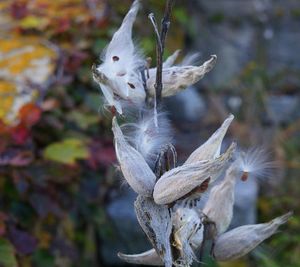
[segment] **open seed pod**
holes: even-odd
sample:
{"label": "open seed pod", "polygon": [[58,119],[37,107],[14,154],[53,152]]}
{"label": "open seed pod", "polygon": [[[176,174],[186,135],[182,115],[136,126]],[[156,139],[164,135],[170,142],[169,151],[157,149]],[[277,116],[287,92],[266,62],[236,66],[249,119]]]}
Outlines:
{"label": "open seed pod", "polygon": [[207,160],[191,164],[185,164],[179,167],[173,169],[167,172],[159,179],[155,185],[153,193],[153,197],[155,202],[160,205],[173,203],[173,202],[186,196],[198,187],[209,179],[210,183],[211,182],[215,181],[218,177],[224,170],[226,168],[229,161],[232,157],[236,147],[236,143],[232,143],[232,145],[228,148],[226,152],[219,157],[215,159]]}
{"label": "open seed pod", "polygon": [[[171,96],[176,94],[182,90],[187,88],[189,86],[194,84],[204,77],[205,74],[212,70],[216,63],[217,57],[213,54],[210,59],[200,66],[175,66],[163,69],[162,74],[162,82],[163,84],[162,97],[166,97]],[[149,69],[149,78],[147,81],[147,85],[150,95],[153,96],[155,95],[156,71],[156,69]]]}
{"label": "open seed pod", "polygon": [[158,254],[166,266],[171,267],[173,261],[170,241],[172,229],[172,225],[171,218],[168,208],[166,206],[158,205],[154,202],[152,198],[142,197],[144,196],[138,196],[135,202],[135,210],[139,223]]}

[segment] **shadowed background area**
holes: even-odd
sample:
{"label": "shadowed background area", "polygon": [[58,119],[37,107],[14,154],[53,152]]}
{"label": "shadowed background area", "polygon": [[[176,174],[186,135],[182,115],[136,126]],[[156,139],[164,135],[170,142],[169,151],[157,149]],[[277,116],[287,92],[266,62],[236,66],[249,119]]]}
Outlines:
{"label": "shadowed background area", "polygon": [[[111,130],[111,112],[105,106],[98,87],[92,80],[91,67],[94,62],[99,63],[99,56],[120,24],[132,1],[102,0],[1,0],[0,8],[0,267],[53,267],[76,267],[125,266],[116,256],[116,252],[135,253],[151,248],[138,224],[133,209],[133,202],[136,196],[124,182],[119,172],[115,169],[116,161]],[[201,64],[213,54],[218,56],[217,65],[202,81],[179,94],[163,101],[173,126],[179,162],[183,162],[189,154],[216,130],[229,113],[233,113],[236,119],[230,128],[224,143],[226,147],[235,139],[242,147],[264,146],[270,153],[270,159],[278,162],[277,167],[264,179],[250,179],[246,187],[237,185],[233,226],[267,221],[289,210],[294,210],[295,214],[282,233],[271,238],[249,256],[232,263],[215,263],[208,257],[205,261],[209,267],[263,267],[300,266],[299,170],[300,166],[300,3],[296,0],[212,0],[176,0],[172,16],[172,22],[167,41],[165,57],[178,49],[182,49],[180,58],[195,51],[199,53],[197,63]],[[147,17],[151,11],[160,19],[164,8],[164,1],[144,0],[135,25],[134,37],[146,56],[152,57],[155,66],[155,41],[152,26]]]}

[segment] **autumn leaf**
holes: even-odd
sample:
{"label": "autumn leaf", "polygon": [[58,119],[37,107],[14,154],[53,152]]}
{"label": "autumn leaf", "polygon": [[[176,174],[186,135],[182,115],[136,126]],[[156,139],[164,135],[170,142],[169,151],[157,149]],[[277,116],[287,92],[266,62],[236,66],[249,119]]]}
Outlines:
{"label": "autumn leaf", "polygon": [[28,127],[32,126],[38,122],[41,116],[41,109],[36,105],[32,103],[29,103],[25,105],[21,107],[21,108],[19,111],[19,117],[22,123],[23,123]]}
{"label": "autumn leaf", "polygon": [[13,247],[9,241],[3,238],[0,238],[0,266],[7,267],[17,267],[17,261],[15,256],[15,252]]}
{"label": "autumn leaf", "polygon": [[79,159],[87,159],[89,156],[89,151],[87,147],[81,140],[70,138],[71,139],[66,139],[60,142],[54,143],[45,148],[44,154],[45,158],[51,160],[66,164],[75,164],[76,160]]}

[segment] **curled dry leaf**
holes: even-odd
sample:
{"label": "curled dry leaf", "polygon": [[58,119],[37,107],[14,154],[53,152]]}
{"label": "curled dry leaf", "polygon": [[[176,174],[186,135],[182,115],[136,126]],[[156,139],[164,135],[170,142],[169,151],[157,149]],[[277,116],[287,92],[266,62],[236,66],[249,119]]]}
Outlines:
{"label": "curled dry leaf", "polygon": [[232,157],[236,147],[236,143],[232,143],[226,152],[216,159],[206,160],[190,164],[185,164],[179,167],[173,169],[167,172],[159,179],[155,185],[154,189],[153,194],[154,199],[157,204],[169,204],[175,201],[184,197],[194,190],[198,187],[209,178],[211,182],[215,181],[223,170],[227,167],[227,164]]}

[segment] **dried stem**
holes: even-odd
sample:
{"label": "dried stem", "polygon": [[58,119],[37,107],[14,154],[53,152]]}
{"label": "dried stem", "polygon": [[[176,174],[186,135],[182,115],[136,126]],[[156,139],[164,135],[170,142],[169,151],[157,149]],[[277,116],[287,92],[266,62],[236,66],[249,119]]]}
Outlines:
{"label": "dried stem", "polygon": [[161,32],[159,33],[158,27],[154,16],[152,12],[149,16],[149,18],[154,28],[155,33],[156,37],[156,47],[157,69],[156,74],[155,93],[155,105],[160,102],[163,87],[162,80],[162,73],[163,57],[165,45],[165,42],[167,34],[170,24],[170,20],[172,9],[173,3],[174,5],[174,0],[167,0],[166,6],[161,24]]}

